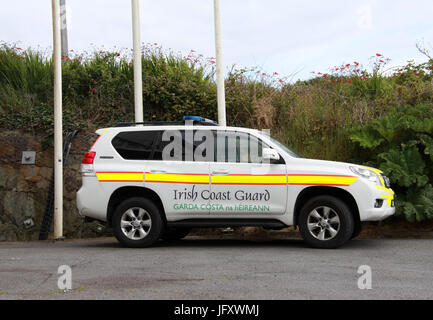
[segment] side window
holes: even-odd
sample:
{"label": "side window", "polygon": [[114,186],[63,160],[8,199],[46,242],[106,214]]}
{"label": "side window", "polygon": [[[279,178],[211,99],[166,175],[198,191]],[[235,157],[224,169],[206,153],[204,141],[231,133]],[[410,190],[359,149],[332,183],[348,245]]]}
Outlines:
{"label": "side window", "polygon": [[209,130],[169,130],[165,131],[160,131],[155,148],[153,156],[153,160],[163,160],[161,159],[176,161],[213,161],[213,143],[212,148],[209,153],[208,144],[212,139],[208,139],[211,134]]}
{"label": "side window", "polygon": [[234,131],[230,131],[214,130],[215,138],[215,162],[256,163],[262,163],[262,158],[263,148],[268,146],[264,144],[261,140],[247,133]]}
{"label": "side window", "polygon": [[[163,131],[158,131],[157,140],[155,144],[155,146],[152,160],[162,160],[162,154],[164,149],[169,143],[173,141],[174,138],[173,138],[168,141],[163,141],[162,138]],[[169,155],[173,156],[173,152]]]}
{"label": "side window", "polygon": [[148,160],[153,157],[152,150],[158,134],[158,131],[126,131],[118,134],[113,138],[111,143],[116,150],[121,156],[122,158],[130,160]]}

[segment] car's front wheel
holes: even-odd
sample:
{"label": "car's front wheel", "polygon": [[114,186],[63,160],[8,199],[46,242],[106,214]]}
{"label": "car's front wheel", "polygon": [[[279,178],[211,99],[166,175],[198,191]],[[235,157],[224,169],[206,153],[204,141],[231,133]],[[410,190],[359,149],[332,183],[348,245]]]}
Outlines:
{"label": "car's front wheel", "polygon": [[311,198],[302,208],[299,217],[299,226],[300,232],[304,240],[310,245],[317,248],[336,248],[341,246],[349,240],[353,234],[355,225],[353,216],[347,205],[341,200],[332,196],[324,195]]}
{"label": "car's front wheel", "polygon": [[155,243],[160,237],[163,227],[163,222],[159,208],[151,201],[144,198],[134,197],[125,200],[116,208],[112,220],[113,232],[118,241],[122,244],[128,247],[148,247]]}

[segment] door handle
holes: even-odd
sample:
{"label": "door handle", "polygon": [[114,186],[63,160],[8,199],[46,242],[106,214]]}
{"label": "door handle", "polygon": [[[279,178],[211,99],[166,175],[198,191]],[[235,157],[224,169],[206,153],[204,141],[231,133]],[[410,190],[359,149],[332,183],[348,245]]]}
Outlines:
{"label": "door handle", "polygon": [[151,170],[150,173],[166,173],[166,171],[164,170]]}
{"label": "door handle", "polygon": [[221,171],[213,171],[212,174],[215,175],[227,175],[230,173],[227,171],[219,170]]}

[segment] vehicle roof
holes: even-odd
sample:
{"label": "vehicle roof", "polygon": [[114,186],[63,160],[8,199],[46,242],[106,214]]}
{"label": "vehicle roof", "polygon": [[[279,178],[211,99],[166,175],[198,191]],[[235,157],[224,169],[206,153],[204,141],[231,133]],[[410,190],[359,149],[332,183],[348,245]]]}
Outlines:
{"label": "vehicle roof", "polygon": [[120,132],[129,131],[145,131],[168,130],[227,130],[234,131],[238,130],[241,131],[260,132],[256,129],[242,127],[222,126],[212,126],[190,125],[154,125],[150,126],[144,125],[134,125],[136,126],[115,127],[111,127],[103,128],[96,130],[96,134],[101,134],[107,130],[112,131]]}

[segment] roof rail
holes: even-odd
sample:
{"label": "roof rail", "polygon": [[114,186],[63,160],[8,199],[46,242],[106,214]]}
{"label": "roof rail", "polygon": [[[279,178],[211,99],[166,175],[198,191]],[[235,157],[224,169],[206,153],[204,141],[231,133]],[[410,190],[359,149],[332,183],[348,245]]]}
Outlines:
{"label": "roof rail", "polygon": [[218,126],[218,124],[209,122],[206,122],[194,120],[188,120],[184,121],[155,121],[133,122],[125,122],[116,124],[114,127],[128,127],[138,125],[153,126],[176,125],[183,126],[191,123],[191,121],[193,125],[212,126]]}

